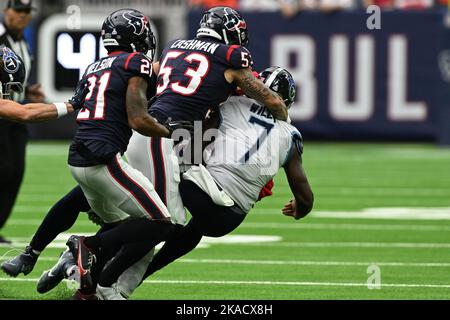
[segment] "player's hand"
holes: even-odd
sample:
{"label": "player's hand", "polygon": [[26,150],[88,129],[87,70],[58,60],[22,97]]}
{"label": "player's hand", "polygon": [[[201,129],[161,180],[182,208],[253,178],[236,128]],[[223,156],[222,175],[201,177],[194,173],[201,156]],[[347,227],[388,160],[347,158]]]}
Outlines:
{"label": "player's hand", "polygon": [[296,202],[294,198],[293,200],[291,200],[286,204],[282,210],[282,213],[286,216],[292,217],[297,220],[298,220],[302,217],[297,213],[296,206]]}
{"label": "player's hand", "polygon": [[182,129],[186,130],[191,134],[195,133],[194,132],[194,126],[193,122],[189,121],[170,121],[170,119],[163,125],[169,130],[170,134],[169,136],[172,136],[172,133],[177,130]]}
{"label": "player's hand", "polygon": [[78,83],[73,97],[68,101],[73,107],[75,111],[78,110],[82,109],[84,105],[85,99],[89,92],[89,88],[87,79],[81,79]]}
{"label": "player's hand", "polygon": [[105,223],[94,211],[91,210],[87,212],[89,220],[95,224],[96,225],[102,227],[106,224]]}

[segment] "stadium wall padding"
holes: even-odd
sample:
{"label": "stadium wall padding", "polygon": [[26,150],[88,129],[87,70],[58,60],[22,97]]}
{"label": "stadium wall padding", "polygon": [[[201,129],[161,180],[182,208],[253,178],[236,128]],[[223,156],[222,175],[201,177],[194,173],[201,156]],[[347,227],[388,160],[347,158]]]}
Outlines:
{"label": "stadium wall padding", "polygon": [[[250,48],[255,62],[254,69],[259,71],[271,65],[278,65],[288,68],[296,79],[298,88],[298,101],[291,111],[294,122],[307,140],[417,141],[434,141],[450,146],[450,33],[445,24],[445,12],[381,12],[381,29],[369,29],[366,22],[371,15],[363,11],[327,13],[304,12],[292,19],[285,19],[280,13],[248,12],[243,13],[250,30]],[[76,127],[73,119],[69,118],[50,123],[30,126],[33,139],[70,139]],[[203,12],[192,11],[188,17],[188,35],[194,36]]]}

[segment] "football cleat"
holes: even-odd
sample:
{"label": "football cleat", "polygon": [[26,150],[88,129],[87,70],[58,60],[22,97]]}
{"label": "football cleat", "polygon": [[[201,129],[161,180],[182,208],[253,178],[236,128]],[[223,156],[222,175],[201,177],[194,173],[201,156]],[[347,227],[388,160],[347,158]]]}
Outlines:
{"label": "football cleat", "polygon": [[127,300],[118,289],[116,285],[114,283],[112,287],[103,287],[99,285],[97,285],[97,291],[96,289],[97,297],[101,300]]}
{"label": "football cleat", "polygon": [[20,254],[12,259],[1,264],[1,269],[7,274],[12,277],[17,277],[21,273],[28,275],[33,269],[36,263],[39,256],[33,252],[31,246],[27,246],[24,252]]}
{"label": "football cleat", "polygon": [[66,251],[62,253],[57,263],[49,270],[43,273],[37,284],[37,291],[42,294],[48,292],[54,288],[64,279],[73,276],[77,269],[74,257],[70,251],[66,249]]}
{"label": "football cleat", "polygon": [[77,290],[71,298],[70,300],[99,300],[99,299],[96,294],[85,294],[83,293],[79,290]]}
{"label": "football cleat", "polygon": [[67,245],[73,256],[78,267],[80,279],[80,289],[84,291],[94,291],[92,278],[91,275],[91,268],[96,259],[94,252],[85,245],[84,242],[85,237],[72,235],[67,242]]}

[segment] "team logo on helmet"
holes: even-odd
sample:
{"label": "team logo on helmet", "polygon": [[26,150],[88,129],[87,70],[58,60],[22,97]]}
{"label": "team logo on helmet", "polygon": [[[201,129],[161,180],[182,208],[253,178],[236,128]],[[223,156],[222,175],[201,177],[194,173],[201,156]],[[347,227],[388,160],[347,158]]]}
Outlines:
{"label": "team logo on helmet", "polygon": [[17,57],[13,51],[7,48],[3,48],[2,56],[3,58],[4,64],[4,68],[8,73],[12,74],[16,73],[19,69],[19,61]]}
{"label": "team logo on helmet", "polygon": [[228,31],[236,31],[239,29],[245,29],[248,27],[247,26],[246,22],[241,19],[237,14],[233,12],[229,13],[228,12],[224,15],[225,19],[226,19],[224,24]]}
{"label": "team logo on helmet", "polygon": [[132,11],[128,11],[124,13],[123,12],[123,17],[127,20],[129,25],[131,25],[134,29],[134,34],[138,35],[142,35],[146,29],[147,27],[148,21],[147,17],[139,14]]}

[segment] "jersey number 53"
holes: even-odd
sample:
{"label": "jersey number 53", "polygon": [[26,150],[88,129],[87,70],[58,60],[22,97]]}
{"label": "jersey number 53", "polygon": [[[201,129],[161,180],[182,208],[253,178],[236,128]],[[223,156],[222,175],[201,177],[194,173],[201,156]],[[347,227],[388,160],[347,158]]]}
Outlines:
{"label": "jersey number 53", "polygon": [[198,63],[197,67],[188,67],[183,76],[189,77],[189,81],[186,86],[183,86],[180,81],[171,80],[172,71],[174,68],[168,65],[169,60],[179,59],[181,55],[186,54],[186,52],[176,51],[169,51],[162,63],[160,69],[159,76],[162,80],[162,83],[157,86],[157,95],[159,95],[167,89],[169,88],[174,92],[186,96],[191,96],[195,94],[201,85],[204,79],[210,71],[210,62],[207,57],[199,53],[192,53],[187,55],[183,60],[187,62],[191,65],[194,63]]}

